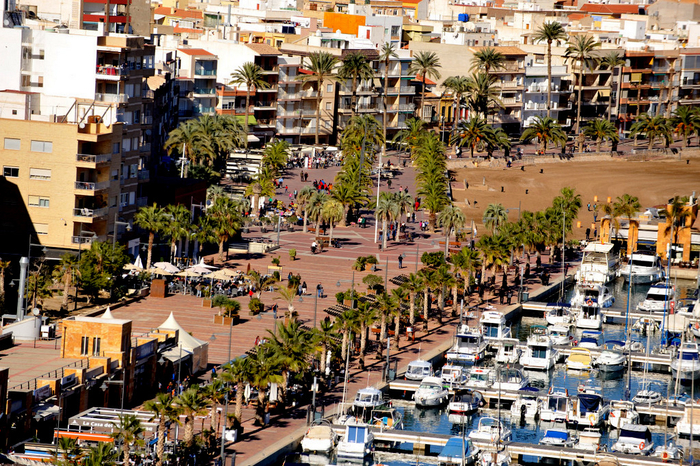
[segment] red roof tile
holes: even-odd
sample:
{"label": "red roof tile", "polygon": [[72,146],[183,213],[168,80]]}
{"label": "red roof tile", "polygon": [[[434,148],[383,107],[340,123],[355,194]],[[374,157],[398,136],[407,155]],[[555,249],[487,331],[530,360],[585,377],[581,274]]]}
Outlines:
{"label": "red roof tile", "polygon": [[639,6],[635,4],[597,4],[587,3],[580,8],[581,11],[585,12],[607,14],[639,14]]}
{"label": "red roof tile", "polygon": [[217,56],[214,54],[209,52],[204,49],[196,48],[186,48],[182,49],[177,50],[188,55],[195,56]]}
{"label": "red roof tile", "polygon": [[168,16],[173,16],[183,18],[203,19],[203,12],[199,10],[189,10],[173,8],[165,7],[158,7],[154,9],[154,14],[160,14]]}

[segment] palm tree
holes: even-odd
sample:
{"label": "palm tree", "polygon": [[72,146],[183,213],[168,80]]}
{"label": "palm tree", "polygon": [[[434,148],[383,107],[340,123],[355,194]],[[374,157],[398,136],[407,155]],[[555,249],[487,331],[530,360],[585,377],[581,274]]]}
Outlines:
{"label": "palm tree", "polygon": [[684,148],[687,148],[691,137],[700,131],[700,117],[697,108],[681,105],[675,109],[670,120],[671,127],[673,128],[673,132],[677,134],[683,138],[683,142]]}
{"label": "palm tree", "polygon": [[[246,62],[231,74],[231,79],[228,84],[245,85],[246,87],[245,119],[244,124],[246,135],[247,135],[249,130],[248,126],[249,114],[249,101],[251,93],[253,89],[265,89],[269,88],[269,83],[265,81],[263,71],[261,67],[253,62]],[[248,144],[247,136],[245,142],[245,148]]]}
{"label": "palm tree", "polygon": [[469,78],[465,76],[461,76],[451,76],[445,79],[443,85],[445,88],[450,90],[453,96],[453,120],[452,125],[453,129],[456,128],[457,123],[459,122],[460,108],[462,96],[467,92],[469,84]]}
{"label": "palm tree", "polygon": [[188,237],[191,229],[191,214],[188,208],[181,204],[176,205],[168,205],[165,210],[165,221],[163,225],[162,231],[165,235],[170,237],[170,247],[171,251],[170,256],[171,260],[175,260],[177,243],[180,240]]}
{"label": "palm tree", "polygon": [[380,321],[380,332],[379,339],[382,343],[386,341],[387,337],[387,320],[392,314],[398,304],[392,296],[384,290],[377,298],[374,304],[378,316]]}
{"label": "palm tree", "polygon": [[524,130],[521,137],[521,141],[528,142],[534,139],[537,139],[543,152],[547,150],[547,145],[550,142],[563,147],[566,143],[567,137],[558,122],[551,118],[547,117],[536,117],[535,122]]}
{"label": "palm tree", "polygon": [[[53,278],[63,284],[63,298],[61,306],[63,309],[67,309],[70,288],[78,271],[78,265],[77,256],[67,253],[62,256],[60,261],[53,272]],[[9,266],[10,261],[4,262],[0,260],[0,303],[4,297],[4,269]],[[5,267],[2,266],[6,263]]]}
{"label": "palm tree", "polygon": [[357,312],[353,309],[346,310],[335,319],[334,324],[334,329],[342,335],[341,350],[341,358],[344,364],[350,341],[350,335],[355,327],[355,322],[357,318]]}
{"label": "palm tree", "polygon": [[413,198],[410,194],[404,191],[400,191],[393,194],[394,201],[396,205],[398,212],[398,218],[400,224],[402,217],[405,214],[407,218],[413,210],[414,203]]}
{"label": "palm tree", "polygon": [[443,229],[445,236],[445,256],[448,256],[450,234],[454,230],[456,237],[457,233],[457,230],[464,227],[466,220],[464,213],[460,208],[454,205],[449,205],[442,211],[440,213],[438,217],[438,223]]}
{"label": "palm tree", "polygon": [[330,225],[329,241],[333,241],[333,234],[334,224],[344,218],[344,206],[337,200],[331,197],[325,201],[323,205],[321,210],[323,219]]}
{"label": "palm tree", "polygon": [[499,70],[505,67],[506,60],[504,55],[490,47],[485,47],[476,52],[471,60],[471,71],[478,71],[483,70],[487,75],[491,69],[495,70]]}
{"label": "palm tree", "polygon": [[249,368],[251,376],[251,383],[258,391],[258,408],[256,414],[257,423],[264,425],[264,415],[269,412],[269,403],[267,402],[266,395],[268,384],[275,383],[281,384],[284,378],[280,374],[280,366],[277,360],[277,352],[268,344],[258,346],[258,349],[252,357],[248,358]]}
{"label": "palm tree", "polygon": [[287,164],[289,152],[289,143],[283,140],[274,140],[274,141],[266,145],[263,155],[262,164],[267,167],[277,176],[280,172]]}
{"label": "palm tree", "polygon": [[510,139],[507,133],[500,127],[496,127],[491,129],[493,129],[491,137],[486,141],[486,149],[489,161],[493,155],[494,151],[500,148],[505,149],[510,149],[512,146]]}
{"label": "palm tree", "polygon": [[317,234],[319,232],[319,228],[322,222],[323,218],[323,206],[326,202],[329,196],[324,192],[316,192],[311,198],[309,202],[308,208],[311,219],[315,221],[315,226]]}
{"label": "palm tree", "polygon": [[[570,38],[568,47],[564,55],[568,60],[577,62],[579,67],[578,74],[578,91],[577,112],[575,133],[577,134],[581,132],[580,123],[581,101],[583,81],[583,73],[584,67],[593,68],[592,64],[597,60],[593,55],[593,51],[602,45],[595,41],[593,37],[586,35],[577,35]],[[579,151],[582,149],[579,146]]]}
{"label": "palm tree", "polygon": [[611,95],[608,102],[607,119],[609,122],[611,118],[612,102],[612,93],[614,90],[612,76],[614,69],[625,64],[624,54],[617,51],[611,51],[600,58],[600,64],[606,67],[611,70],[611,80],[610,78],[611,86]]}
{"label": "palm tree", "polygon": [[418,274],[417,274],[420,280],[422,285],[421,290],[423,293],[423,314],[426,324],[431,310],[431,304],[430,297],[431,287],[434,281],[432,276],[434,271],[426,267],[419,269]]}
{"label": "palm tree", "polygon": [[234,412],[234,418],[236,423],[242,423],[242,414],[244,395],[244,389],[245,385],[251,382],[252,375],[250,372],[250,367],[246,358],[236,358],[230,363],[224,366],[224,370],[221,376],[222,380],[228,383],[237,385]]}
{"label": "palm tree", "polygon": [[475,150],[483,150],[488,140],[493,137],[493,128],[487,124],[486,120],[479,117],[473,117],[465,121],[461,121],[455,131],[451,139],[451,144],[456,144],[461,147],[468,146],[470,150],[470,154],[473,159]]}
{"label": "palm tree", "polygon": [[332,198],[341,204],[343,208],[343,212],[338,225],[342,227],[346,226],[347,218],[351,207],[366,202],[367,198],[366,194],[362,192],[357,181],[353,179],[353,180],[336,182],[333,186],[331,193]]}
{"label": "palm tree", "polygon": [[639,135],[644,135],[648,140],[648,149],[651,150],[657,138],[663,138],[668,145],[672,140],[672,130],[668,120],[662,115],[658,115],[651,117],[646,113],[639,116],[630,128],[630,136],[635,138]]}
{"label": "palm tree", "polygon": [[144,444],[143,435],[145,431],[136,415],[130,414],[118,415],[119,424],[115,426],[116,431],[111,434],[111,437],[117,442],[121,442],[121,445],[123,457],[123,464],[126,466],[130,465],[130,449],[132,445],[139,446],[143,446]]}
{"label": "palm tree", "polygon": [[[85,455],[82,448],[78,444],[76,438],[60,437],[58,439],[57,450],[52,457],[53,461],[59,466],[76,466],[80,465]],[[58,451],[62,453],[59,458]]]}
{"label": "palm tree", "polygon": [[666,218],[666,223],[664,227],[664,234],[670,230],[672,233],[672,238],[670,238],[669,242],[674,241],[670,244],[677,244],[677,240],[680,229],[687,227],[687,219],[692,218],[690,210],[686,206],[685,200],[679,196],[674,196],[674,197],[665,209],[661,212],[662,216]]}
{"label": "palm tree", "polygon": [[394,142],[398,142],[403,146],[409,148],[411,156],[413,157],[421,142],[426,133],[426,122],[420,119],[413,118],[405,120],[406,128],[398,131],[393,140]]}
{"label": "palm tree", "polygon": [[277,291],[278,293],[278,297],[274,299],[282,300],[287,306],[287,312],[285,312],[285,320],[295,318],[294,313],[294,302],[297,296],[297,290],[286,287],[280,287]]}
{"label": "palm tree", "polygon": [[362,147],[363,141],[365,142],[365,153],[373,155],[375,145],[382,145],[384,142],[381,123],[372,115],[368,114],[364,114],[351,117],[346,127],[343,131],[342,138],[342,142],[346,149],[351,145],[355,146],[355,151],[360,152]]}
{"label": "palm tree", "polygon": [[623,216],[628,219],[628,244],[629,242],[628,250],[633,250],[635,249],[631,242],[632,238],[631,233],[632,219],[641,208],[641,204],[637,197],[626,194],[621,197],[617,197],[615,202],[613,204],[613,208],[616,215]]}
{"label": "palm tree", "polygon": [[337,78],[345,80],[350,79],[352,83],[352,116],[355,116],[357,104],[357,94],[358,80],[371,80],[373,77],[373,71],[365,55],[358,51],[348,53],[342,60],[341,65],[338,70]]}
{"label": "palm tree", "polygon": [[206,414],[209,407],[208,401],[204,397],[200,387],[196,385],[184,391],[176,400],[176,404],[185,416],[183,442],[187,448],[191,448],[194,443],[194,420],[195,416],[201,416]]}
{"label": "palm tree", "polygon": [[292,319],[285,323],[278,323],[277,328],[275,332],[268,330],[270,338],[269,343],[282,376],[281,392],[283,400],[286,399],[286,392],[290,375],[292,373],[302,373],[309,365],[308,357],[313,352],[313,334],[310,332],[301,328],[301,324],[297,319]]}
{"label": "palm tree", "polygon": [[300,210],[304,211],[303,222],[303,232],[306,233],[307,232],[308,212],[308,208],[310,201],[313,196],[317,191],[311,186],[306,185],[297,194],[296,198],[296,202]]}
{"label": "palm tree", "polygon": [[567,37],[566,31],[560,22],[556,21],[545,21],[536,32],[533,38],[534,42],[547,42],[547,70],[548,76],[547,107],[547,117],[551,117],[551,101],[552,79],[552,43],[555,41],[565,40]]}
{"label": "palm tree", "polygon": [[467,78],[465,91],[469,108],[474,111],[477,115],[482,114],[485,120],[490,109],[504,106],[500,99],[500,89],[496,83],[496,78],[486,73],[475,73]]}
{"label": "palm tree", "polygon": [[355,321],[359,328],[360,340],[360,356],[359,363],[361,371],[365,369],[365,365],[364,360],[366,352],[367,335],[369,327],[376,321],[377,317],[376,311],[371,302],[365,301],[358,301],[356,315],[356,321]]}
{"label": "palm tree", "polygon": [[401,319],[403,315],[403,304],[406,300],[408,294],[404,288],[399,287],[391,290],[392,297],[397,304],[390,314],[390,317],[394,318],[394,342],[393,348],[399,350],[401,323]]}
{"label": "palm tree", "polygon": [[[384,64],[384,82],[382,99],[383,97],[383,118],[382,123],[384,142],[382,149],[382,155],[385,156],[386,152],[387,119],[387,101],[389,66],[392,58],[398,58],[396,51],[396,45],[392,42],[385,42],[380,49],[378,60]],[[401,84],[399,78],[399,88]]]}
{"label": "palm tree", "polygon": [[175,404],[175,398],[169,393],[158,393],[155,399],[147,401],[144,405],[144,409],[154,414],[150,421],[158,420],[158,426],[156,452],[156,466],[162,466],[163,460],[167,425],[173,423],[179,424],[179,415],[182,413],[180,407]]}
{"label": "palm tree", "polygon": [[474,249],[467,247],[463,247],[459,252],[451,257],[451,261],[455,269],[464,275],[464,290],[465,296],[471,284],[471,278],[474,272],[480,268],[481,264],[478,252]]}
{"label": "palm tree", "polygon": [[440,79],[441,75],[438,70],[441,66],[438,56],[435,52],[421,51],[415,54],[415,56],[409,67],[408,73],[419,75],[422,83],[421,96],[421,105],[420,114],[421,120],[425,120],[423,112],[424,112],[425,83],[427,78]]}
{"label": "palm tree", "polygon": [[438,320],[441,324],[444,316],[445,298],[445,290],[452,287],[456,283],[452,274],[450,273],[448,265],[441,265],[432,275],[433,282],[438,291],[438,299],[439,309]]}
{"label": "palm tree", "polygon": [[134,216],[134,220],[137,225],[149,232],[146,269],[150,269],[151,264],[153,243],[155,238],[156,233],[162,232],[166,219],[165,210],[154,203],[153,206],[145,206],[139,209]]}
{"label": "palm tree", "polygon": [[174,151],[181,150],[181,157],[195,164],[199,159],[200,155],[198,149],[201,139],[201,135],[197,125],[196,120],[188,120],[181,123],[173,130],[168,134],[168,138],[164,145],[168,155],[171,155]]}
{"label": "palm tree", "polygon": [[327,366],[327,353],[336,347],[336,340],[338,336],[335,330],[334,324],[329,320],[323,319],[319,324],[319,328],[315,328],[313,339],[315,345],[320,345],[320,372],[325,375]]}
{"label": "palm tree", "polygon": [[376,220],[382,222],[382,248],[385,250],[387,246],[387,222],[388,222],[398,217],[399,213],[398,206],[389,192],[382,192],[375,210],[375,214]]}
{"label": "palm tree", "polygon": [[214,234],[218,240],[219,250],[219,261],[224,262],[224,243],[227,241],[240,230],[240,216],[234,202],[228,198],[218,198],[214,205],[208,209],[207,214],[212,217],[214,228]]}
{"label": "palm tree", "polygon": [[600,119],[596,119],[591,121],[583,128],[583,132],[586,137],[596,140],[597,148],[597,153],[601,152],[602,144],[604,140],[608,140],[612,142],[616,142],[620,140],[616,129],[613,123],[608,120]]}
{"label": "palm tree", "polygon": [[423,283],[420,277],[414,273],[410,273],[407,277],[405,281],[400,286],[407,291],[409,295],[409,322],[412,328],[415,324],[415,305],[416,297],[417,293],[423,289]]}
{"label": "palm tree", "polygon": [[490,203],[484,212],[482,220],[484,225],[492,230],[492,234],[496,234],[496,231],[504,224],[508,221],[508,213],[503,205],[499,203]]}
{"label": "palm tree", "polygon": [[299,75],[297,78],[303,81],[315,81],[317,90],[316,103],[316,121],[315,144],[319,145],[319,134],[320,124],[321,104],[323,89],[323,82],[334,78],[333,74],[338,63],[337,58],[330,53],[321,51],[322,52],[311,52],[302,62],[302,67],[307,68],[310,74]]}
{"label": "palm tree", "polygon": [[[221,425],[221,418],[224,413],[216,408],[220,405],[228,404],[227,394],[228,392],[228,388],[225,381],[219,377],[213,377],[210,384],[204,386],[202,391],[203,395],[210,407],[209,410],[210,424],[211,430],[218,432]],[[240,303],[237,308],[240,309]]]}
{"label": "palm tree", "polygon": [[199,249],[194,256],[200,256],[204,245],[207,244],[217,244],[217,238],[214,233],[215,229],[215,223],[213,218],[208,215],[202,215],[198,220],[196,225],[193,227],[192,238],[199,243]]}
{"label": "palm tree", "polygon": [[97,446],[92,446],[88,448],[86,457],[82,460],[82,466],[111,466],[116,465],[117,455],[114,449],[114,444],[111,442],[98,442]]}

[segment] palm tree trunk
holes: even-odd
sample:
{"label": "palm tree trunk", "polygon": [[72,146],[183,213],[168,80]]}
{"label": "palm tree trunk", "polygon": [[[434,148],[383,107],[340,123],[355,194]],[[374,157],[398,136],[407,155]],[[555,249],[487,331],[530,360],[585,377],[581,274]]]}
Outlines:
{"label": "palm tree trunk", "polygon": [[[67,274],[66,279],[64,279],[64,288],[63,295],[62,306],[67,308],[68,304],[69,292],[70,285],[71,283],[70,278],[70,274]],[[0,271],[0,303],[4,297],[4,271]]]}
{"label": "palm tree trunk", "polygon": [[551,98],[552,76],[552,67],[551,62],[552,58],[551,53],[552,40],[551,39],[547,41],[547,67],[548,79],[547,102],[547,117],[550,118],[551,116]]}
{"label": "palm tree trunk", "polygon": [[324,343],[322,346],[323,349],[322,354],[320,360],[320,368],[321,374],[325,375],[326,365],[326,355],[328,350],[327,349],[327,345]]}
{"label": "palm tree trunk", "polygon": [[413,292],[409,294],[409,321],[412,328],[415,324],[415,308],[416,294],[417,293]]}
{"label": "palm tree trunk", "polygon": [[344,205],[343,208],[343,215],[339,222],[339,226],[344,227],[348,226],[347,225],[347,219],[350,207],[349,205]]}
{"label": "palm tree trunk", "polygon": [[316,117],[315,140],[315,145],[319,145],[319,136],[320,124],[321,102],[321,95],[323,79],[317,80],[318,86],[316,102]]}
{"label": "palm tree trunk", "polygon": [[[582,79],[583,63],[580,63],[579,76],[579,83],[577,108],[576,129],[576,135],[580,134],[580,117],[581,109],[582,87]],[[582,143],[578,141],[578,152],[582,152]]]}
{"label": "palm tree trunk", "polygon": [[352,83],[352,114],[353,118],[356,114],[357,100],[357,76],[353,74]]}
{"label": "palm tree trunk", "polygon": [[430,310],[430,299],[429,301],[430,294],[430,290],[427,286],[424,291],[424,296],[423,309],[424,317],[427,326],[428,315]]}
{"label": "palm tree trunk", "polygon": [[164,451],[165,437],[165,420],[166,419],[162,418],[159,423],[158,432],[158,437],[156,454],[157,456],[156,466],[162,466],[163,462]]}
{"label": "palm tree trunk", "polygon": [[386,251],[387,243],[387,224],[386,219],[385,217],[382,221],[382,230],[383,234],[382,243],[382,249]]}
{"label": "palm tree trunk", "polygon": [[651,150],[653,147],[655,138],[652,136],[653,137],[649,137],[648,149]]}
{"label": "palm tree trunk", "polygon": [[332,243],[333,238],[333,234],[334,222],[331,220],[329,221],[330,225],[330,230],[329,241],[331,241]]}
{"label": "palm tree trunk", "polygon": [[424,116],[424,103],[425,89],[425,85],[424,76],[423,79],[423,84],[421,92],[421,107],[420,112],[421,118],[424,122],[425,121]]}
{"label": "palm tree trunk", "polygon": [[366,349],[367,331],[367,325],[362,322],[360,330],[361,335],[360,336],[360,354],[359,358],[360,364],[360,368],[364,370],[365,365],[364,362],[364,358]]}
{"label": "palm tree trunk", "polygon": [[438,297],[438,304],[439,308],[438,317],[438,323],[442,323],[444,311],[444,287],[445,286],[441,285],[440,286]]}
{"label": "palm tree trunk", "polygon": [[249,129],[248,125],[249,113],[249,104],[250,92],[250,88],[248,87],[246,95],[245,121],[244,123],[245,131],[245,136],[244,147],[247,148],[248,146],[248,135]]}
{"label": "palm tree trunk", "polygon": [[240,381],[238,384],[238,388],[236,392],[235,406],[234,411],[234,415],[237,421],[242,422],[242,414],[244,394],[244,389],[243,385]]}
{"label": "palm tree trunk", "polygon": [[343,336],[341,346],[341,357],[343,361],[343,363],[346,359],[346,353],[348,349],[349,331],[345,331],[344,333],[343,331]]}
{"label": "palm tree trunk", "polygon": [[396,349],[399,349],[400,331],[400,308],[399,308],[396,315],[395,316],[394,343],[393,347]]}
{"label": "palm tree trunk", "polygon": [[455,316],[457,308],[458,292],[458,286],[456,282],[455,283],[452,288],[453,301],[452,308],[453,312],[451,313]]}
{"label": "palm tree trunk", "polygon": [[303,233],[307,233],[308,212],[308,210],[306,209],[304,209],[303,224]]}
{"label": "palm tree trunk", "polygon": [[612,101],[612,96],[614,91],[613,82],[613,75],[615,66],[614,68],[611,68],[610,83],[610,94],[608,103],[607,116],[607,121],[611,121]]}
{"label": "palm tree trunk", "polygon": [[128,442],[124,442],[122,446],[123,454],[123,465],[125,466],[129,466],[130,462],[130,446]]}
{"label": "palm tree trunk", "polygon": [[387,337],[387,324],[386,315],[382,314],[380,321],[380,334],[379,338],[381,342],[385,341]]}
{"label": "palm tree trunk", "polygon": [[597,141],[597,152],[600,153],[602,148],[602,138],[598,138]]}
{"label": "palm tree trunk", "polygon": [[194,429],[194,419],[189,414],[185,419],[185,427],[183,436],[183,440],[185,444],[188,448],[192,446],[193,441]]}
{"label": "palm tree trunk", "polygon": [[148,248],[147,259],[146,270],[150,269],[151,265],[152,255],[152,250],[155,234],[153,231],[149,231]]}
{"label": "palm tree trunk", "polygon": [[224,261],[224,244],[225,240],[223,239],[222,238],[219,242],[219,249],[218,253],[219,257],[219,261],[223,263]]}

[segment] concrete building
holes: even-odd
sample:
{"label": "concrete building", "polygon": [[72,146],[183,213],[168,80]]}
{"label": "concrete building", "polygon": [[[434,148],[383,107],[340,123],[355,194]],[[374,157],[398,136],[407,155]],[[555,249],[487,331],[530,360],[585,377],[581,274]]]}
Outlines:
{"label": "concrete building", "polygon": [[[537,117],[547,117],[548,74],[546,66],[534,65],[526,66],[523,90],[522,122],[524,127],[530,126]],[[569,99],[571,91],[567,78],[568,78],[567,66],[552,66],[551,95],[549,105],[551,117],[564,126],[567,126],[567,112],[572,109]],[[504,102],[504,106],[508,107],[508,103]],[[570,119],[568,119],[568,126],[570,126]]]}
{"label": "concrete building", "polygon": [[204,115],[214,115],[216,106],[216,85],[218,73],[218,57],[212,53],[200,48],[178,48],[177,53],[179,65],[178,82],[180,90],[179,101],[179,119],[195,118]]}

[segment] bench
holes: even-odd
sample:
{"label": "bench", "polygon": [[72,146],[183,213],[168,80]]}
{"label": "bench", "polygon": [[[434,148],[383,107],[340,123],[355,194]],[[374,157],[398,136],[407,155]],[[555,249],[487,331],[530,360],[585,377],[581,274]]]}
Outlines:
{"label": "bench", "polygon": [[328,247],[330,243],[329,240],[329,238],[316,236],[315,240],[319,245],[321,248]]}
{"label": "bench", "polygon": [[[461,243],[459,242],[454,242],[450,241],[448,246],[451,248],[461,248]],[[440,240],[439,245],[443,247],[445,246],[445,242]]]}
{"label": "bench", "polygon": [[312,233],[316,233],[316,228],[314,227],[307,227],[307,232]]}
{"label": "bench", "polygon": [[[370,327],[371,333],[372,333],[378,336],[381,334],[381,330],[380,328],[372,327],[371,329]],[[388,328],[386,332],[388,336],[392,336],[392,338],[395,334],[394,330],[389,329]]]}

